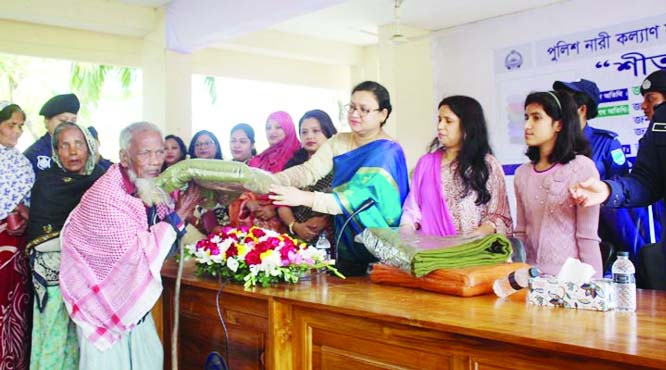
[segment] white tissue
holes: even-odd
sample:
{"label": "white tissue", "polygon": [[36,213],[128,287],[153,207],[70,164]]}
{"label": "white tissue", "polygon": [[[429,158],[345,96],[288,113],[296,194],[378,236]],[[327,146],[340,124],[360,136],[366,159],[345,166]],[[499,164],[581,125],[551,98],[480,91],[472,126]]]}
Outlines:
{"label": "white tissue", "polygon": [[568,258],[565,262],[557,276],[558,280],[562,282],[573,282],[579,285],[584,283],[588,283],[594,275],[596,271],[591,265],[581,262],[577,259],[573,258]]}

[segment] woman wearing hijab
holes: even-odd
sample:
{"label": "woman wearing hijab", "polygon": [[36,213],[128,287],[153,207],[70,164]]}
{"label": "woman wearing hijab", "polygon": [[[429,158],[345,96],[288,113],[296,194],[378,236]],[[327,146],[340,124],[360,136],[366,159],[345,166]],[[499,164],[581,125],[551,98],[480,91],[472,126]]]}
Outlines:
{"label": "woman wearing hijab", "polygon": [[62,298],[59,286],[60,256],[60,245],[59,234],[67,217],[80,201],[82,196],[105,171],[95,160],[96,142],[89,131],[72,122],[64,122],[57,126],[52,137],[53,162],[54,166],[40,173],[32,191],[32,204],[27,233],[28,244],[25,248],[29,249],[35,295],[33,310],[33,328],[31,354],[31,369],[78,369],[79,351],[75,325],[70,319]]}
{"label": "woman wearing hijab", "polygon": [[294,123],[292,117],[287,113],[283,111],[278,111],[269,115],[266,122],[266,135],[270,146],[261,153],[253,158],[249,162],[249,166],[262,169],[272,173],[276,173],[282,171],[288,161],[301,146],[296,133]]}
{"label": "woman wearing hijab", "polygon": [[13,369],[24,370],[28,368],[29,320],[28,312],[30,299],[29,290],[29,270],[23,247],[25,229],[27,225],[29,197],[35,177],[30,161],[15,147],[23,131],[23,126],[26,118],[25,114],[18,105],[0,101],[0,302],[0,311],[2,318],[0,322],[0,369]]}
{"label": "woman wearing hijab", "polygon": [[[248,164],[251,167],[259,168],[272,173],[276,173],[282,171],[289,160],[301,146],[296,133],[294,124],[290,115],[283,111],[278,111],[269,115],[266,122],[266,134],[270,147],[250,160]],[[278,217],[275,208],[267,197],[261,197],[251,193],[245,193],[237,200],[230,205],[231,226],[237,226],[244,225],[249,226],[254,225],[271,229],[281,232],[286,232],[286,227]]]}

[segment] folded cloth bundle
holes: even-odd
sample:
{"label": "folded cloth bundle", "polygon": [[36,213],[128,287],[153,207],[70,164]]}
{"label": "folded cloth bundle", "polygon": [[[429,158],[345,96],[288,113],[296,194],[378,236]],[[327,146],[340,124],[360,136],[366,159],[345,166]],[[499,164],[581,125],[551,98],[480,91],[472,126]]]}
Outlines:
{"label": "folded cloth bundle", "polygon": [[266,194],[270,185],[278,182],[273,174],[256,168],[252,168],[242,163],[238,162],[209,159],[187,159],[179,162],[169,167],[155,179],[156,184],[168,193],[183,187],[192,180],[207,190],[206,198],[213,200],[208,194],[215,193],[212,198],[222,204],[228,204],[246,190],[262,194]]}
{"label": "folded cloth bundle", "polygon": [[434,236],[415,233],[404,233],[392,228],[367,228],[357,237],[375,257],[383,263],[400,268],[411,273],[418,278],[435,270],[445,268],[456,268],[498,264],[506,262],[509,258],[512,252],[510,241],[505,236],[498,234],[494,234],[483,236]]}
{"label": "folded cloth bundle", "polygon": [[415,277],[411,274],[398,268],[379,263],[373,265],[370,277],[372,282],[376,283],[414,288],[452,295],[467,297],[491,293],[493,283],[496,279],[504,277],[510,273],[524,267],[530,266],[523,263],[504,263],[493,265],[468,267],[452,269],[438,269],[422,277]]}

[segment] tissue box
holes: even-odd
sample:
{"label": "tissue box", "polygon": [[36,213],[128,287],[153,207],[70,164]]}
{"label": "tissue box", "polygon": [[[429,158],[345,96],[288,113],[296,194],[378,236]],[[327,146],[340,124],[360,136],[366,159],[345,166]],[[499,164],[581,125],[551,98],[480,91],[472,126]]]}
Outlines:
{"label": "tissue box", "polygon": [[528,303],[537,305],[603,311],[611,310],[615,308],[615,303],[613,285],[611,279],[599,279],[579,285],[572,282],[563,282],[554,277],[536,277],[529,280],[527,299]]}

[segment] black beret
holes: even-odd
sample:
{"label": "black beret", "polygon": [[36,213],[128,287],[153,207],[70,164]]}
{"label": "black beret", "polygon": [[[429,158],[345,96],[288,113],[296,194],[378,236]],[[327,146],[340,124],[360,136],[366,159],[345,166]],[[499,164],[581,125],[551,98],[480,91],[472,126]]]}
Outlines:
{"label": "black beret", "polygon": [[642,82],[640,90],[641,94],[644,95],[648,92],[654,91],[659,92],[666,93],[666,70],[658,70],[648,75],[646,79]]}
{"label": "black beret", "polygon": [[79,100],[75,94],[64,94],[62,95],[57,95],[48,100],[43,106],[40,111],[39,114],[47,118],[47,119],[55,116],[62,113],[66,112],[70,113],[77,114],[80,108],[80,104]]}

